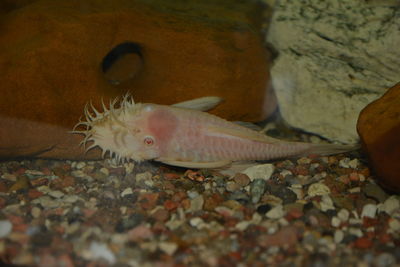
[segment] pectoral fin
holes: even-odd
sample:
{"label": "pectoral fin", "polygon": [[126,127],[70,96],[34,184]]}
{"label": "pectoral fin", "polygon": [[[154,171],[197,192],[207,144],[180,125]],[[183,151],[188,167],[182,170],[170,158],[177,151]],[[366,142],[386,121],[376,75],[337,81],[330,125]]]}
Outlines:
{"label": "pectoral fin", "polygon": [[217,168],[228,165],[232,162],[228,160],[227,160],[212,162],[199,162],[181,161],[172,159],[164,158],[159,158],[154,160],[170,165],[179,167],[194,168],[198,169],[207,168]]}
{"label": "pectoral fin", "polygon": [[220,136],[228,136],[241,138],[260,142],[273,144],[280,143],[283,141],[268,136],[255,131],[244,128],[243,129],[233,128],[226,128],[215,126],[211,126],[207,128],[207,129],[210,134]]}
{"label": "pectoral fin", "polygon": [[209,97],[204,97],[198,98],[191,100],[177,103],[172,105],[174,107],[184,108],[189,109],[203,111],[207,111],[215,107],[223,101],[223,99],[219,97],[213,96],[207,96]]}

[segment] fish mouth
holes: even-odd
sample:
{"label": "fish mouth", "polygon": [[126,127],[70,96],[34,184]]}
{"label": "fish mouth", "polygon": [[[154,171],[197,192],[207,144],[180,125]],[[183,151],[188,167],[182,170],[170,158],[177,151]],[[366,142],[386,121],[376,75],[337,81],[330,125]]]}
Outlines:
{"label": "fish mouth", "polygon": [[[83,140],[80,142],[79,146],[83,146],[85,150],[85,153],[96,147],[102,148],[102,157],[105,158],[106,154],[109,153],[110,158],[115,159],[119,162],[129,161],[132,157],[132,153],[126,150],[126,137],[128,136],[129,132],[123,119],[129,110],[130,111],[135,110],[137,105],[129,94],[126,94],[122,99],[118,97],[109,102],[108,109],[103,100],[101,102],[103,111],[98,111],[90,100],[84,107],[84,119],[78,122],[69,133],[74,134],[79,134],[84,136]],[[131,114],[136,112],[128,112]]]}

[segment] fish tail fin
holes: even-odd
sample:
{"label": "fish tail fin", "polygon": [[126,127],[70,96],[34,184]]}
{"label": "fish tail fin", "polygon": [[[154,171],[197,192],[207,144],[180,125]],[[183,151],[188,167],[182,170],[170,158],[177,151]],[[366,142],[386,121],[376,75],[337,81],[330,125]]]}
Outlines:
{"label": "fish tail fin", "polygon": [[361,146],[358,144],[340,145],[342,144],[312,144],[310,148],[308,149],[307,154],[328,155],[338,154],[353,151],[360,149]]}

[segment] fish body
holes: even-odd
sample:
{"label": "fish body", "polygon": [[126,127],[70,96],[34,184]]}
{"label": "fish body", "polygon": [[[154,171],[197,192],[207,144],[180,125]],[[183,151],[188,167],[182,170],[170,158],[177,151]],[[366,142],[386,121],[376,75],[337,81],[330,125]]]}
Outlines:
{"label": "fish body", "polygon": [[264,134],[236,124],[206,112],[202,112],[203,108],[189,109],[191,102],[181,105],[171,106],[152,104],[135,103],[129,97],[125,97],[118,108],[111,104],[110,109],[104,108],[104,112],[101,113],[94,109],[95,116],[86,109],[85,113],[87,121],[79,123],[87,127],[86,131],[77,131],[86,135],[85,142],[93,141],[92,147],[98,146],[102,149],[104,154],[108,152],[118,160],[133,160],[138,161],[153,160],[176,166],[192,168],[214,168],[227,165],[234,161],[265,160],[313,154],[331,154],[343,152],[354,149],[354,146],[340,145],[322,145],[298,142],[289,142],[269,137]]}

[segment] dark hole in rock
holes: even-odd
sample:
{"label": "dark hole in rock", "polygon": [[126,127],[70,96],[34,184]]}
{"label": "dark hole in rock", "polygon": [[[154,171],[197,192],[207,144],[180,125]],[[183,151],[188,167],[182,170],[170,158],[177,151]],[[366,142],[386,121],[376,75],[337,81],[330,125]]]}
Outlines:
{"label": "dark hole in rock", "polygon": [[143,59],[142,48],[139,44],[132,42],[126,42],[119,44],[112,49],[110,51],[103,59],[101,65],[101,69],[106,78],[110,83],[114,85],[118,85],[129,80],[133,79],[140,71],[142,69],[144,60]]}

